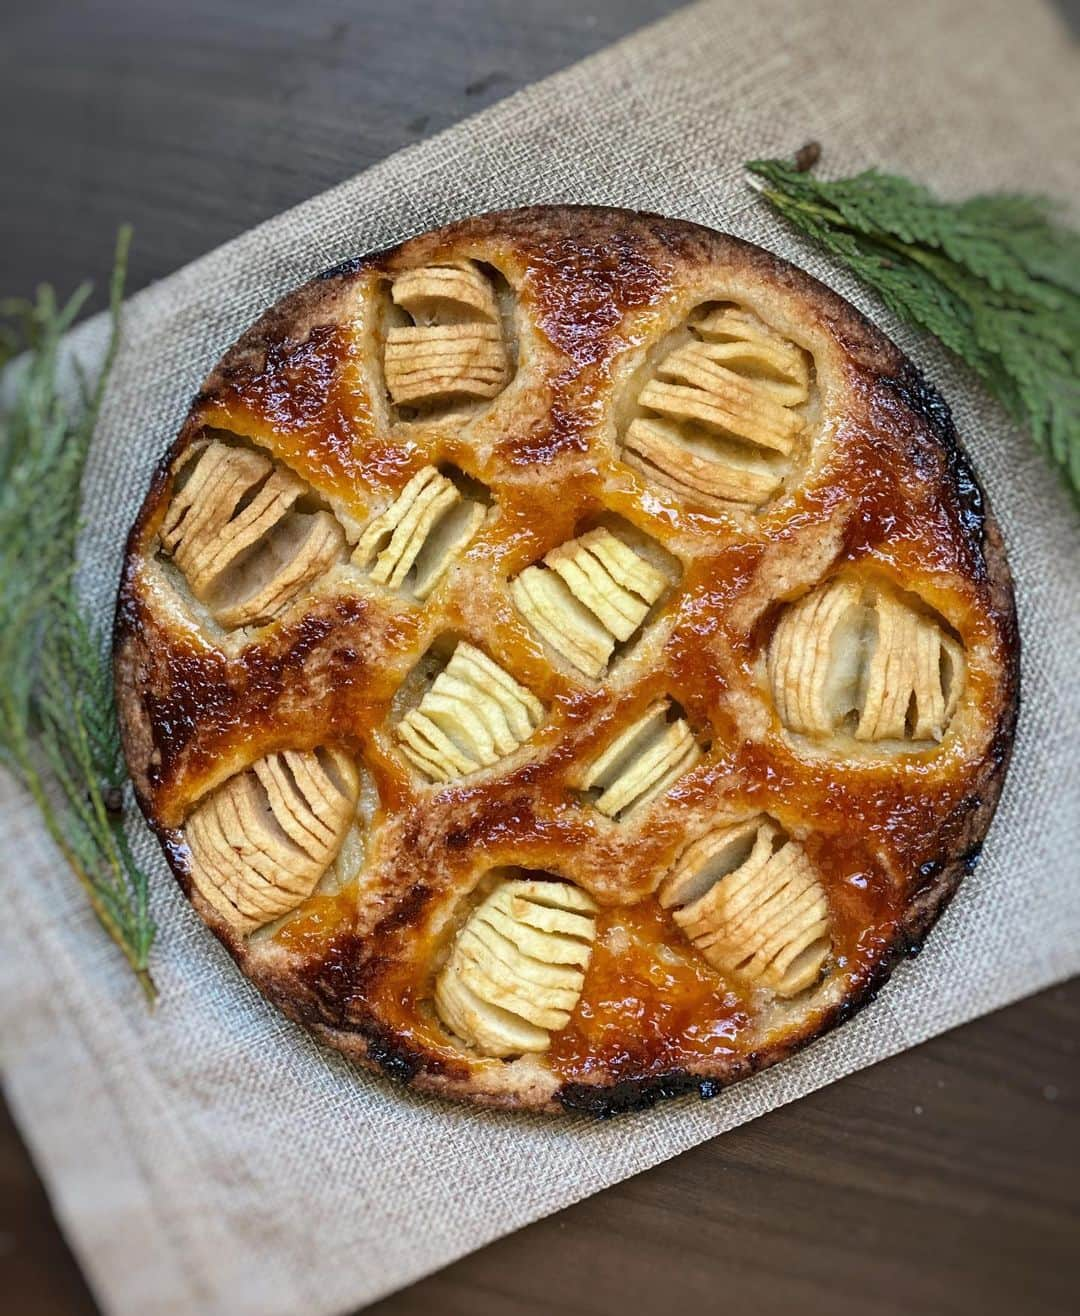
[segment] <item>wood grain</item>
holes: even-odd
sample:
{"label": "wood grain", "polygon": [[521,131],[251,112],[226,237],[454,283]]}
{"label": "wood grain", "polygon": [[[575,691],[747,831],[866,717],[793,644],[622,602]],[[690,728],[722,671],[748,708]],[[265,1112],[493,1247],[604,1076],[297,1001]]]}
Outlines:
{"label": "wood grain", "polygon": [[[751,1310],[755,1316],[921,1313],[1050,1316],[1076,1312],[1080,1280],[1080,1121],[1080,983],[1072,983],[963,1028],[857,1075],[507,1238],[369,1310],[387,1316],[589,1313]],[[46,278],[64,289],[107,266],[116,226],[129,219],[137,228],[130,287],[135,290],[282,209],[677,7],[673,0],[551,0],[530,7],[513,0],[398,1],[340,0],[156,3],[151,0],[11,0],[0,15],[0,168],[6,191],[0,214],[0,291],[18,295]],[[50,1212],[43,1189],[6,1111],[0,1111],[0,1295],[13,1316],[84,1316],[97,1310]]]}
{"label": "wood grain", "polygon": [[11,0],[0,8],[0,123],[0,172],[6,193],[0,211],[0,287],[5,295],[26,294],[42,279],[70,289],[93,272],[106,272],[117,226],[126,220],[136,228],[129,284],[132,292],[299,201],[679,7],[677,0],[549,0],[532,7],[513,0],[394,0],[306,0],[302,3],[193,0],[171,5],[155,0]]}

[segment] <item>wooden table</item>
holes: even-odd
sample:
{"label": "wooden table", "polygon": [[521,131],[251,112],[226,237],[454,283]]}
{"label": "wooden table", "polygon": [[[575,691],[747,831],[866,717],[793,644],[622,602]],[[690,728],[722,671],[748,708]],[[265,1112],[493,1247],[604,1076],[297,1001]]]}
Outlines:
{"label": "wooden table", "polygon": [[[1074,981],[848,1079],[514,1235],[369,1310],[385,1314],[657,1313],[687,1310],[842,1316],[846,1313],[1075,1313],[1080,1307],[1080,1122],[1080,983]],[[107,267],[116,225],[130,219],[137,227],[130,286],[136,289],[284,208],[677,7],[671,0],[428,0],[329,0],[157,3],[153,0],[14,0],[0,17],[0,156],[0,292],[25,293],[44,278],[64,289]],[[31,1163],[5,1111],[0,1115],[0,1303],[13,1316],[83,1316],[96,1310],[55,1222]]]}

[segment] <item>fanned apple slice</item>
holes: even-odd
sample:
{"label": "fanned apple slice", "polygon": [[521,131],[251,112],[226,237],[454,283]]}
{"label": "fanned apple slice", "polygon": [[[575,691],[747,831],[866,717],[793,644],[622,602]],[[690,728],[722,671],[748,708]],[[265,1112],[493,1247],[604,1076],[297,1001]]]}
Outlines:
{"label": "fanned apple slice", "polygon": [[775,630],[768,654],[768,670],[776,705],[782,721],[791,730],[804,734],[829,735],[857,705],[868,615],[861,602],[863,592],[859,583],[840,576],[825,586],[805,596],[785,611]]}
{"label": "fanned apple slice", "polygon": [[502,878],[476,908],[458,934],[435,984],[434,1000],[439,1017],[451,1033],[484,1055],[501,1058],[549,1049],[551,1033],[565,1028],[580,996],[595,934],[595,904],[584,892],[561,881]]}
{"label": "fanned apple slice", "polygon": [[689,906],[706,894],[720,878],[742,866],[751,855],[762,829],[762,816],[756,815],[741,822],[716,829],[706,834],[687,847],[676,866],[664,881],[659,890],[660,903],[665,908]]}
{"label": "fanned apple slice", "polygon": [[432,781],[448,781],[480,769],[484,765],[479,759],[461,749],[433,720],[414,709],[398,724],[397,734],[402,752],[409,761]]}
{"label": "fanned apple slice", "polygon": [[420,601],[426,599],[476,533],[486,514],[483,505],[465,497],[451,480],[429,465],[414,475],[392,504],[367,527],[355,549],[351,561],[369,574],[373,580],[394,590],[405,589]]}
{"label": "fanned apple slice", "polygon": [[492,284],[472,261],[463,260],[422,267],[397,276],[392,286],[392,300],[407,311],[416,324],[450,323],[463,319],[480,319],[495,323],[500,318]]}
{"label": "fanned apple slice", "polygon": [[330,512],[322,510],[310,514],[295,512],[276,525],[255,548],[237,571],[228,573],[206,597],[205,601],[219,623],[229,628],[269,621],[280,613],[302,588],[314,582],[342,559],[346,542],[341,526]]}
{"label": "fanned apple slice", "polygon": [[824,890],[802,846],[787,837],[773,819],[760,815],[707,834],[689,847],[659,890],[659,899],[707,961],[722,972],[739,974],[780,997],[791,997],[816,984],[831,950],[829,910]]}
{"label": "fanned apple slice", "polygon": [[622,437],[624,460],[652,481],[691,501],[708,504],[732,502],[760,507],[781,489],[806,422],[801,409],[810,398],[810,364],[808,354],[741,308],[721,305],[691,319],[688,327],[690,338],[666,353],[636,396],[642,413],[631,420]]}
{"label": "fanned apple slice", "polygon": [[919,660],[914,682],[915,714],[910,731],[911,739],[941,741],[959,702],[965,679],[966,665],[963,647],[947,633],[924,618],[920,629]]}
{"label": "fanned apple slice", "polygon": [[940,741],[958,701],[963,678],[963,650],[932,621],[882,591],[872,605],[876,627],[872,634],[864,684],[863,706],[855,734],[861,740],[903,739]]}
{"label": "fanned apple slice", "polygon": [[498,1058],[545,1051],[551,1045],[548,1031],[525,1021],[516,1014],[491,1003],[468,986],[458,963],[453,963],[446,968],[437,980],[434,997],[437,1012],[448,1030],[483,1054]]}
{"label": "fanned apple slice", "polygon": [[553,941],[523,922],[516,920],[496,904],[484,909],[482,920],[490,924],[492,928],[524,954],[532,956],[548,956],[552,963],[583,966],[588,960],[588,947],[570,937]]}
{"label": "fanned apple slice", "polygon": [[388,333],[385,361],[386,381],[393,401],[400,406],[440,401],[459,395],[480,399],[492,398],[500,392],[507,379],[506,357],[499,329],[494,326],[463,324],[417,327],[394,327]]}
{"label": "fanned apple slice", "polygon": [[665,576],[609,530],[599,527],[550,551],[543,561],[563,578],[572,592],[619,641],[626,641],[635,632],[668,583]]}
{"label": "fanned apple slice", "polygon": [[252,494],[273,471],[273,462],[268,456],[248,449],[233,447],[217,441],[210,441],[196,448],[179,471],[173,495],[165,513],[160,534],[163,549],[179,559],[181,566],[193,563],[203,544],[216,541],[231,519],[242,499]]}
{"label": "fanned apple slice", "polygon": [[657,377],[646,384],[638,399],[641,406],[680,422],[692,422],[729,437],[788,456],[802,427],[801,416],[776,401],[761,383],[747,379],[721,362],[727,345],[693,341],[670,353],[658,366]]}
{"label": "fanned apple slice", "polygon": [[538,566],[530,566],[510,583],[511,596],[520,613],[542,639],[569,662],[589,676],[599,676],[603,671],[614,649],[615,639],[585,606],[576,599],[565,582],[552,572]]}
{"label": "fanned apple slice", "polygon": [[587,790],[599,789],[599,794],[593,802],[599,811],[613,818],[656,797],[689,771],[700,760],[701,751],[684,717],[671,718],[669,700],[658,700],[639,718],[614,739],[607,748],[579,777],[580,789]]}
{"label": "fanned apple slice", "polygon": [[784,407],[794,407],[806,402],[809,396],[810,373],[807,354],[794,344],[771,330],[750,313],[732,305],[714,308],[693,326],[700,338],[721,348],[712,358],[748,379]]}
{"label": "fanned apple slice", "polygon": [[477,400],[492,398],[502,390],[509,376],[509,363],[496,298],[491,283],[472,261],[462,261],[424,267],[397,276],[391,289],[392,300],[412,317],[412,325],[393,325],[387,333],[384,364],[386,382],[392,401],[398,405],[445,405],[458,397]]}
{"label": "fanned apple slice", "polygon": [[628,641],[637,631],[669,582],[664,574],[610,530],[600,526],[552,550],[543,558],[543,566],[531,566],[511,583],[511,592],[519,611],[549,645],[588,676],[601,675],[618,641]]}
{"label": "fanned apple slice", "polygon": [[321,748],[314,751],[287,751],[267,756],[225,782],[196,807],[183,826],[191,857],[190,873],[193,886],[228,923],[244,935],[293,910],[307,898],[336,857],[355,814],[360,780],[354,763],[338,749]]}
{"label": "fanned apple slice", "polygon": [[218,623],[226,628],[265,623],[277,616],[304,587],[314,582],[344,556],[345,536],[335,517],[329,511],[302,512],[295,504],[310,491],[303,481],[264,454],[215,439],[198,451],[184,470],[163,521],[160,543],[186,578],[193,595],[205,604]]}
{"label": "fanned apple slice", "polygon": [[964,683],[965,667],[963,649],[936,621],[883,587],[874,587],[841,575],[817,588],[787,608],[776,627],[768,649],[767,670],[777,711],[783,724],[791,731],[817,737],[836,736],[853,721],[853,736],[860,741],[940,741],[957,706]]}
{"label": "fanned apple slice", "polygon": [[749,447],[687,432],[672,422],[638,417],[631,423],[624,438],[624,460],[651,480],[687,499],[729,501],[759,505],[774,495],[782,484],[783,473]]}
{"label": "fanned apple slice", "polygon": [[195,597],[203,598],[232,563],[287,514],[305,486],[287,471],[275,468],[273,461],[264,454],[214,441],[198,451],[186,467],[165,515],[160,542],[186,577]]}
{"label": "fanned apple slice", "polygon": [[880,597],[873,610],[874,629],[865,673],[862,711],[855,734],[861,740],[900,739],[904,738],[907,713],[912,696],[914,676],[918,667],[918,635],[920,619],[897,601],[887,597]]}
{"label": "fanned apple slice", "polygon": [[396,733],[403,755],[431,781],[448,781],[492,765],[513,752],[531,736],[543,717],[543,707],[535,696],[478,649],[461,640],[443,671],[437,676],[416,707],[397,724]]}
{"label": "fanned apple slice", "polygon": [[483,652],[463,640],[458,645],[446,670],[472,683],[474,687],[482,689],[497,703],[505,715],[518,742],[523,743],[535,730],[543,716],[543,706],[537,698]]}

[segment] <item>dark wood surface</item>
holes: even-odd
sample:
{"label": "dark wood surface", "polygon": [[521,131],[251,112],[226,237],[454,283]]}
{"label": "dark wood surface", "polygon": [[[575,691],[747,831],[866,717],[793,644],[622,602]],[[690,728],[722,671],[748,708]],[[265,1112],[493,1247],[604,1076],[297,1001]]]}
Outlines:
{"label": "dark wood surface", "polygon": [[[385,1315],[589,1313],[751,1310],[757,1316],[938,1313],[1040,1316],[1080,1310],[1080,983],[1072,983],[989,1017],[857,1075],[507,1238],[369,1310]],[[261,0],[260,4],[204,0],[7,0],[0,10],[0,159],[0,293],[25,293],[44,278],[64,289],[105,268],[118,222],[137,226],[130,288],[136,289],[282,209],[677,7],[671,0],[393,0]],[[0,1109],[0,1307],[14,1316],[87,1316],[96,1311],[11,1119]]]}

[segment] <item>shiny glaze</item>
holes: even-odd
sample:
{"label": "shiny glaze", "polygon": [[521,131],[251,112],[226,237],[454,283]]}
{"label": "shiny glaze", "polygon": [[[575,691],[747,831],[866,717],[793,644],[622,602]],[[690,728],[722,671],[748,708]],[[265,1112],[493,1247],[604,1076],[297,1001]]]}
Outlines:
{"label": "shiny glaze", "polygon": [[[170,486],[163,471],[136,527],[118,622],[118,645],[129,641],[150,754],[139,782],[145,808],[160,826],[177,827],[194,801],[221,778],[273,748],[339,743],[361,758],[380,796],[368,869],[358,886],[310,899],[271,942],[324,1005],[329,980],[343,1026],[409,1053],[413,1072],[461,1064],[461,1049],[441,1031],[426,1001],[432,965],[467,894],[486,869],[512,863],[579,881],[602,904],[601,935],[576,1013],[548,1057],[560,1081],[618,1082],[712,1064],[714,1073],[762,1045],[760,1007],[692,953],[650,895],[685,844],[719,818],[765,810],[805,842],[824,882],[834,921],[834,975],[852,1000],[871,987],[899,948],[906,908],[928,875],[967,853],[972,813],[999,788],[1015,673],[1011,602],[987,572],[977,494],[942,418],[933,413],[910,366],[860,321],[788,268],[691,227],[589,212],[591,222],[547,225],[524,211],[495,230],[480,220],[422,239],[326,281],[329,313],[378,303],[388,273],[451,252],[474,255],[498,267],[513,287],[532,353],[502,398],[467,420],[390,425],[379,403],[379,376],[340,324],[317,324],[294,342],[287,311],[274,311],[237,361],[213,375],[192,414],[184,442],[211,424],[262,442],[361,522],[428,461],[451,461],[489,488],[497,509],[467,550],[464,572],[438,591],[425,612],[352,586],[296,609],[233,656],[156,609],[137,557],[151,549]],[[814,293],[801,313],[833,397],[841,390],[845,406],[825,416],[829,463],[757,516],[685,508],[619,463],[608,423],[622,361],[669,330],[681,283],[700,260],[715,261],[711,297],[726,286],[728,265],[787,300]],[[762,655],[783,597],[768,582],[818,554],[830,546],[813,578],[841,569],[876,572],[921,595],[959,634],[970,654],[970,714],[964,735],[885,763],[817,758],[781,731],[762,681]],[[505,581],[605,510],[625,518],[680,558],[683,575],[647,628],[648,670],[632,672],[632,654],[600,686],[558,669],[512,608]],[[548,714],[527,750],[494,777],[428,789],[408,774],[389,736],[392,697],[411,666],[436,636],[469,636],[539,696]],[[642,817],[610,824],[569,788],[566,775],[654,697],[677,699],[707,752],[703,762]],[[265,953],[261,945],[233,948],[258,981]],[[317,285],[308,285],[300,309],[318,319]]]}
{"label": "shiny glaze", "polygon": [[556,1071],[569,1082],[584,1082],[597,1073],[616,1081],[684,1069],[703,1059],[737,1054],[738,1037],[749,1021],[749,1008],[740,996],[687,947],[684,938],[652,901],[625,909],[605,911],[598,922],[597,942],[589,968],[588,985],[568,1026],[555,1040],[549,1058]]}

